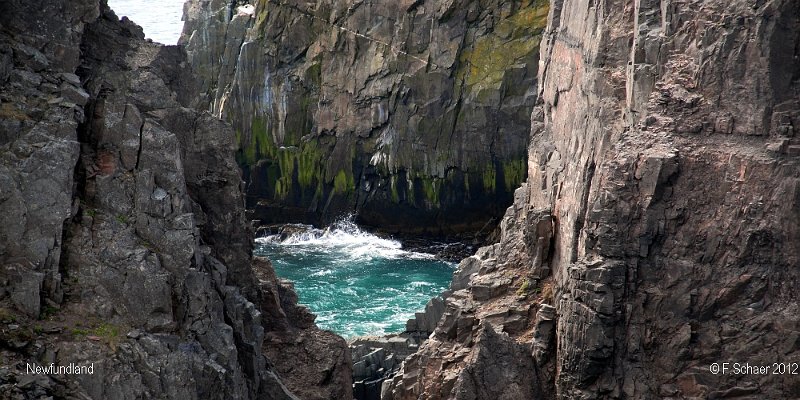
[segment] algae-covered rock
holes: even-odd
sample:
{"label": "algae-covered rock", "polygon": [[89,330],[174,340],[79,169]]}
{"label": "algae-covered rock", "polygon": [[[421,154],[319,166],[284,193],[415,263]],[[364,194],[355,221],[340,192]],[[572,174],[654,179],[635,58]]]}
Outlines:
{"label": "algae-covered rock", "polygon": [[496,223],[526,173],[526,147],[535,92],[540,36],[548,13],[547,1],[492,0],[487,4],[475,0],[395,2],[329,0],[311,3],[297,1],[277,2],[262,0],[250,7],[241,2],[189,1],[183,38],[192,65],[203,81],[200,94],[214,113],[230,121],[238,131],[239,157],[248,185],[248,205],[262,221],[303,220],[320,223],[344,213],[357,211],[359,222],[392,231],[439,234],[475,232]]}

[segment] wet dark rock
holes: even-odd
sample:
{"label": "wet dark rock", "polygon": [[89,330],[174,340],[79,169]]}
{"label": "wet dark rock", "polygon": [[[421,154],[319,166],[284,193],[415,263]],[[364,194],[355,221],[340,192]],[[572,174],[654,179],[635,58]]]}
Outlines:
{"label": "wet dark rock", "polygon": [[253,4],[217,0],[188,2],[182,42],[189,53],[189,61],[201,79],[199,93],[213,113],[231,121],[240,134],[238,155],[248,183],[248,206],[262,223],[300,222],[324,225],[342,214],[357,213],[357,223],[393,234],[478,237],[482,240],[490,235],[527,171],[524,163],[538,62],[538,47],[548,8],[544,2],[489,1],[383,3],[378,1],[265,2]]}

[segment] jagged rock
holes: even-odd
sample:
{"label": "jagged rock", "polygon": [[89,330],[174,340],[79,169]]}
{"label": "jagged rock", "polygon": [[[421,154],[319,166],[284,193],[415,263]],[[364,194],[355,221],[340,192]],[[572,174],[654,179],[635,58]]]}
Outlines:
{"label": "jagged rock", "polygon": [[[272,332],[267,335],[264,347],[264,351],[269,360],[275,363],[276,372],[288,389],[302,399],[329,399],[350,398],[352,394],[352,386],[351,357],[345,340],[332,332],[315,329],[306,329],[297,332],[289,331],[280,333]],[[302,372],[298,373],[298,366],[302,366]]]}
{"label": "jagged rock", "polygon": [[441,296],[434,297],[426,303],[425,309],[421,312],[415,313],[415,318],[407,320],[406,329],[406,333],[414,333],[424,337],[429,336],[435,329],[445,310],[445,303],[443,299],[449,296],[450,292],[448,291],[444,291]]}
{"label": "jagged rock", "polygon": [[213,112],[231,121],[240,133],[240,157],[248,184],[248,206],[262,222],[284,222],[288,219],[320,222],[356,209],[358,222],[394,232],[439,234],[462,233],[488,235],[511,200],[513,191],[525,177],[524,151],[529,131],[529,114],[535,100],[534,92],[539,40],[547,9],[546,3],[497,0],[482,4],[477,1],[384,3],[331,0],[316,3],[292,2],[258,2],[192,1],[187,3],[182,43],[186,46],[189,60],[202,79],[201,92]]}
{"label": "jagged rock", "polygon": [[527,245],[532,256],[530,276],[536,279],[544,279],[549,275],[550,271],[546,262],[549,258],[550,249],[553,232],[553,224],[552,217],[549,210],[543,210],[539,211],[535,211],[529,216],[528,229],[525,236],[527,240]]}
{"label": "jagged rock", "polygon": [[474,299],[478,301],[484,301],[498,296],[506,292],[511,283],[511,279],[486,279],[484,275],[480,275],[473,278],[470,282],[470,290]]}
{"label": "jagged rock", "polygon": [[[603,399],[640,398],[798,397],[800,389],[793,381],[774,375],[716,375],[706,370],[712,362],[737,359],[767,366],[775,354],[792,357],[797,355],[798,307],[791,297],[799,263],[800,171],[791,136],[800,120],[798,57],[800,3],[789,1],[764,2],[726,1],[684,2],[622,1],[587,7],[582,1],[554,0],[542,46],[538,106],[533,109],[527,183],[521,186],[501,223],[501,242],[478,252],[496,255],[493,263],[470,268],[468,281],[456,273],[458,287],[473,291],[476,282],[482,294],[471,303],[451,302],[433,337],[405,361],[400,372],[383,386],[383,399],[451,398],[451,387],[465,387],[470,394],[493,388],[489,380],[475,382],[467,356],[478,335],[454,336],[460,314],[501,321],[512,303],[538,305],[530,326],[508,337],[522,345],[531,338],[537,373],[532,378],[541,398]],[[487,293],[497,279],[513,280],[505,289]],[[702,22],[703,30],[690,28]]]}
{"label": "jagged rock", "polygon": [[382,337],[359,337],[349,342],[353,366],[353,395],[356,400],[371,400],[380,399],[383,382],[394,377],[401,364],[408,356],[416,351],[420,343],[427,339],[428,335],[416,331],[408,332],[397,335],[389,335]]}
{"label": "jagged rock", "polygon": [[539,366],[543,365],[549,358],[552,354],[553,348],[553,340],[555,336],[556,310],[553,306],[546,304],[541,304],[537,316],[532,344],[533,350],[533,356]]}
{"label": "jagged rock", "polygon": [[60,96],[66,100],[75,104],[79,106],[84,106],[88,102],[89,98],[89,94],[84,90],[80,87],[77,87],[72,84],[62,84],[60,91]]}
{"label": "jagged rock", "polygon": [[450,393],[452,398],[475,400],[481,399],[488,400],[494,399],[503,400],[540,398],[541,394],[536,382],[537,368],[531,356],[525,353],[524,347],[517,344],[505,334],[497,333],[491,326],[483,325],[478,333],[475,348],[466,361],[467,366],[463,369]]}
{"label": "jagged rock", "polygon": [[471,278],[478,272],[483,265],[482,260],[475,256],[470,256],[460,262],[451,282],[450,286],[450,290],[455,291],[467,288]]}
{"label": "jagged rock", "polygon": [[[414,397],[412,398],[499,399],[541,398],[541,390],[537,386],[537,368],[530,354],[525,352],[526,346],[519,344],[506,334],[496,332],[496,328],[487,323],[482,323],[470,331],[476,340],[468,346],[448,353],[445,363],[441,364],[442,368],[435,376],[422,377],[415,366],[424,363],[429,355],[425,353],[416,353],[404,362],[404,373],[396,375],[393,380],[384,382],[381,399]],[[403,383],[415,382],[417,378],[430,379],[431,386],[401,385]],[[436,339],[431,339],[428,343],[445,346]]]}
{"label": "jagged rock", "polygon": [[[514,192],[514,203],[502,217],[500,240],[464,262],[442,304],[409,324],[420,331],[437,321],[432,335],[379,390],[382,399],[731,397],[792,398],[800,393],[796,380],[778,375],[713,375],[705,369],[712,362],[743,360],[760,366],[794,358],[800,350],[800,314],[794,294],[800,260],[800,173],[795,128],[800,122],[798,44],[800,5],[796,1],[621,1],[596,4],[573,0],[553,0],[543,43],[538,96],[530,89],[539,3],[517,8],[517,3],[327,3],[259,3],[260,9],[219,1],[189,3],[190,13],[188,31],[225,32],[208,42],[201,33],[189,40],[195,67],[210,59],[195,83],[179,48],[144,43],[142,29],[113,15],[97,0],[13,1],[0,2],[0,205],[1,397],[309,399],[349,398],[352,359],[342,339],[313,327],[313,317],[262,259],[251,266],[250,241],[233,153],[237,147],[233,128],[193,110],[198,105],[264,119],[238,118],[250,182],[258,185],[258,168],[281,174],[275,185],[252,186],[254,192],[325,212],[357,205],[367,218],[392,225],[376,216],[401,204],[442,226],[427,212],[463,204],[460,187],[509,192],[525,173],[520,165],[497,165],[500,160],[514,160],[529,126],[517,127],[537,98],[530,120],[527,182]],[[96,363],[97,374],[79,378],[24,376],[25,362]],[[488,50],[530,46],[490,75],[475,68],[483,39]],[[386,352],[371,350],[357,372],[381,375],[397,366]],[[402,54],[369,41],[369,37],[402,37]],[[504,120],[487,156],[483,128]],[[364,36],[349,36],[329,23],[340,23]],[[510,26],[519,16],[533,16],[532,25]],[[374,397],[377,383],[364,380],[364,388]],[[314,14],[311,28],[298,22]],[[409,213],[391,213],[406,224]],[[458,220],[467,214],[443,213]]]}
{"label": "jagged rock", "polygon": [[0,47],[0,83],[4,84],[7,80],[10,74],[13,69],[13,55],[11,49],[5,44]]}
{"label": "jagged rock", "polygon": [[[0,339],[3,368],[0,372],[0,398],[282,399],[287,400],[345,398],[351,389],[347,347],[342,338],[319,330],[290,287],[280,284],[267,261],[252,259],[252,232],[245,216],[240,172],[234,160],[235,134],[229,125],[193,108],[194,80],[181,50],[144,41],[142,29],[126,19],[119,21],[103,2],[95,0],[62,0],[43,2],[8,1],[0,4],[0,83],[3,92],[0,107],[0,266]],[[26,363],[94,365],[92,375],[27,375]],[[299,360],[307,374],[296,374],[290,383],[303,389],[298,396],[284,384],[287,367]],[[283,336],[287,346],[265,341],[266,333]]]}
{"label": "jagged rock", "polygon": [[41,292],[44,274],[30,270],[29,268],[20,263],[12,263],[4,265],[3,276],[4,282],[11,283],[8,287],[8,296],[15,307],[31,317],[38,318],[41,308]]}

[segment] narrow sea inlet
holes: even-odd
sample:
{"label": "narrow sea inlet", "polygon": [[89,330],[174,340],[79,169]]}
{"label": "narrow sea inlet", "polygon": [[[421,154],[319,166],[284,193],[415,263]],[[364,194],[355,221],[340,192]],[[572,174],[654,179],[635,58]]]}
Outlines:
{"label": "narrow sea inlet", "polygon": [[417,311],[421,311],[428,300],[446,289],[451,279],[456,264],[439,260],[429,254],[404,250],[399,241],[379,237],[363,231],[350,221],[341,221],[324,230],[301,225],[285,226],[283,233],[265,236],[256,240],[256,254],[270,258],[278,275],[293,282],[301,303],[306,305],[318,316],[316,322],[321,328],[331,330],[347,338],[366,335],[378,335],[403,332],[406,321]]}

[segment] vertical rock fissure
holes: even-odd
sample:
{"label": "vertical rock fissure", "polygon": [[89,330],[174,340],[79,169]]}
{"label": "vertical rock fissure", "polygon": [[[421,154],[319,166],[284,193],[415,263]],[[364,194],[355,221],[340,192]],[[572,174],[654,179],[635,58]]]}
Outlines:
{"label": "vertical rock fissure", "polygon": [[570,258],[570,263],[574,263],[578,260],[579,250],[579,244],[586,221],[589,210],[588,204],[595,173],[596,164],[592,159],[586,169],[586,171],[583,175],[583,190],[581,194],[580,207],[576,209],[578,217],[575,220],[572,235],[573,235]]}
{"label": "vertical rock fissure", "polygon": [[139,170],[140,161],[142,153],[143,145],[144,128],[145,124],[144,119],[139,127],[139,140],[137,152],[136,161],[134,167],[135,170]]}

